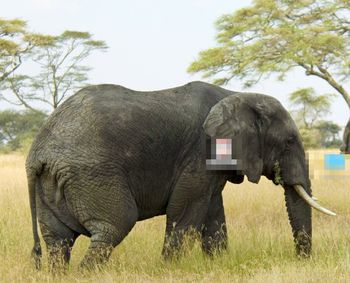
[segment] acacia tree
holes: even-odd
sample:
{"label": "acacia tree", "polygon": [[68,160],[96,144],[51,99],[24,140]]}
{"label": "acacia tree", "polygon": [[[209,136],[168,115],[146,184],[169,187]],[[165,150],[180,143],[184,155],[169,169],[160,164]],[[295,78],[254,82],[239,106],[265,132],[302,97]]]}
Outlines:
{"label": "acacia tree", "polygon": [[341,128],[340,126],[331,121],[320,121],[317,126],[317,128],[321,135],[321,146],[324,147],[334,147],[338,148],[340,147],[342,143],[338,136],[339,132],[340,132]]}
{"label": "acacia tree", "polygon": [[331,101],[330,97],[333,95],[325,95],[327,94],[320,95],[316,95],[314,88],[303,88],[292,92],[289,96],[289,100],[294,108],[292,111],[293,117],[294,115],[296,121],[299,126],[304,128],[311,129],[315,127],[315,122],[316,122],[327,114],[329,114],[329,109],[331,105]]}
{"label": "acacia tree", "polygon": [[341,142],[338,138],[338,134],[341,129],[338,125],[333,122],[324,120],[327,114],[329,114],[329,110],[331,103],[331,97],[334,95],[317,95],[313,88],[303,88],[293,92],[289,96],[289,100],[291,103],[292,109],[291,113],[298,127],[305,147],[310,148],[340,146]]}
{"label": "acacia tree", "polygon": [[7,80],[22,64],[24,59],[32,54],[32,50],[36,47],[46,42],[47,37],[43,35],[30,33],[26,29],[26,22],[22,20],[17,19],[7,20],[0,17],[0,88],[3,88],[3,85]]}
{"label": "acacia tree", "polygon": [[17,19],[13,20],[6,20],[0,18],[0,84],[12,73],[21,65],[21,57],[23,53],[31,47],[29,43],[25,39],[24,32],[25,34],[25,22]]}
{"label": "acacia tree", "polygon": [[201,72],[205,78],[212,78],[215,84],[225,84],[233,78],[244,79],[246,87],[256,83],[261,79],[273,73],[277,74],[282,81],[288,72],[297,67],[302,68],[307,76],[315,76],[324,80],[342,96],[350,109],[350,97],[349,93],[342,84],[350,79],[350,0],[254,0],[252,6],[238,10],[232,14],[228,14],[221,17],[216,21],[218,46],[201,52],[198,59],[189,66],[188,71],[192,73]]}
{"label": "acacia tree", "polygon": [[82,64],[85,59],[93,52],[99,50],[106,50],[107,46],[104,41],[94,40],[89,32],[71,31],[66,31],[58,36],[47,36],[45,41],[40,46],[36,46],[33,51],[32,61],[38,66],[38,73],[35,75],[13,74],[7,78],[7,88],[12,90],[13,97],[4,99],[13,104],[22,105],[30,109],[34,109],[32,102],[39,102],[50,105],[54,109],[68,96],[78,89],[85,85],[88,79],[87,74],[91,68]]}
{"label": "acacia tree", "polygon": [[6,110],[4,111],[0,111],[0,150],[16,150],[20,148],[26,140],[31,140],[44,122],[47,117],[45,113],[37,111],[32,111],[28,110],[20,112],[11,110]]}

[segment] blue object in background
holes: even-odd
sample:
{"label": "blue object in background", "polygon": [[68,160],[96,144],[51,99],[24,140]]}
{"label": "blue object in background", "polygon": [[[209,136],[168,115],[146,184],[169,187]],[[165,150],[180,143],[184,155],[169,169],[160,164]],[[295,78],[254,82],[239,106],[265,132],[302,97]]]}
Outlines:
{"label": "blue object in background", "polygon": [[343,154],[325,154],[324,163],[325,161],[325,169],[328,170],[345,170],[345,155]]}

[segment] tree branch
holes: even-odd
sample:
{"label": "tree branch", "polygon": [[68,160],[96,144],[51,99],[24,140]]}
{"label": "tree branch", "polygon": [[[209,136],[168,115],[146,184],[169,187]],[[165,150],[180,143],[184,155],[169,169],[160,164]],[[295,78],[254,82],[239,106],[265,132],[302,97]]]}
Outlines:
{"label": "tree branch", "polygon": [[317,67],[318,71],[315,70],[311,64],[311,66],[307,66],[307,65],[299,61],[298,65],[304,68],[306,71],[305,70],[306,75],[313,75],[321,78],[326,81],[335,89],[340,93],[346,102],[349,108],[350,108],[350,97],[349,93],[345,90],[343,86],[336,82],[334,78],[332,76],[328,71],[328,70],[324,68],[320,65],[317,65]]}
{"label": "tree branch", "polygon": [[0,77],[0,82],[2,82],[7,79],[10,75],[16,71],[16,69],[18,69],[22,63],[22,60],[20,55],[17,55],[18,61],[18,62],[10,71],[6,72],[3,73]]}
{"label": "tree branch", "polygon": [[[39,112],[41,111],[37,110],[29,105],[22,96],[15,85],[14,85],[13,81],[10,81],[10,87],[13,93],[22,105],[28,109],[35,112]],[[8,99],[7,102],[11,103]]]}
{"label": "tree branch", "polygon": [[341,94],[348,105],[350,108],[350,97],[349,93],[345,90],[343,86],[336,82],[332,75],[328,72],[328,70],[319,65],[317,65],[317,67],[322,74],[324,75],[324,79],[335,89]]}

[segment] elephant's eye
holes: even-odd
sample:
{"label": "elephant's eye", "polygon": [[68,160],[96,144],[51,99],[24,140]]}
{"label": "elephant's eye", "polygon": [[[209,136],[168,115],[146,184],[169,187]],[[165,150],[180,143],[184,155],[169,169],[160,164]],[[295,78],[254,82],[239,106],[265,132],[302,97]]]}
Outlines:
{"label": "elephant's eye", "polygon": [[289,146],[293,145],[296,139],[295,136],[292,136],[288,138],[286,142],[287,145]]}

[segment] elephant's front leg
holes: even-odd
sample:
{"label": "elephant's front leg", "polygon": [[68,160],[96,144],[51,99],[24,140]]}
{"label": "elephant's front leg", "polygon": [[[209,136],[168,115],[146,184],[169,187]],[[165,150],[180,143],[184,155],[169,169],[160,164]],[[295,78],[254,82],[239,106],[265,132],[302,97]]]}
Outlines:
{"label": "elephant's front leg", "polygon": [[188,200],[180,201],[173,201],[169,203],[167,211],[167,219],[165,237],[162,254],[166,260],[177,258],[180,254],[181,250],[183,246],[184,238],[193,241],[196,237],[200,238],[206,215],[209,201],[207,197],[201,197],[200,199],[188,202]]}
{"label": "elephant's front leg", "polygon": [[209,207],[204,227],[202,231],[202,248],[205,253],[209,255],[212,255],[227,249],[227,230],[225,221],[225,217],[223,203],[221,192],[212,197]]}

